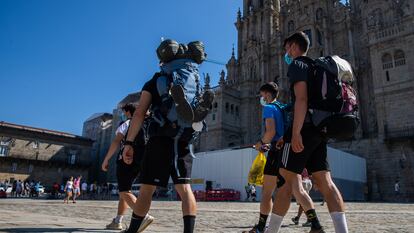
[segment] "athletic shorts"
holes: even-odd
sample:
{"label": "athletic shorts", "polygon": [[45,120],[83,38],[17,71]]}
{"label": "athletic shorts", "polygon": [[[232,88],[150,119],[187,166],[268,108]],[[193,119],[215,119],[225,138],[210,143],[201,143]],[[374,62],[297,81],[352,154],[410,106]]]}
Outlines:
{"label": "athletic shorts", "polygon": [[264,175],[275,176],[277,176],[278,180],[277,181],[277,186],[278,188],[282,186],[285,182],[284,178],[280,175],[279,170],[281,163],[281,157],[282,151],[278,149],[276,149],[274,144],[272,144],[271,149],[268,153],[266,162],[264,170]]}
{"label": "athletic shorts", "polygon": [[322,133],[314,126],[308,123],[305,123],[302,128],[301,132],[304,149],[302,152],[298,153],[293,152],[291,145],[291,137],[286,137],[286,141],[282,150],[282,155],[281,166],[287,170],[299,174],[301,174],[304,168],[306,167],[310,175],[314,172],[323,171],[329,171],[329,164],[327,160],[327,146],[326,139]]}
{"label": "athletic shorts", "polygon": [[163,187],[167,187],[170,176],[174,184],[187,184],[191,182],[191,175],[193,159],[188,150],[188,143],[180,141],[177,147],[177,159],[174,150],[174,140],[169,137],[156,136],[150,138],[146,146],[142,164],[142,170],[140,174],[140,183],[143,184],[153,185]]}
{"label": "athletic shorts", "polygon": [[119,192],[126,192],[131,191],[132,187],[132,185],[137,177],[141,169],[141,164],[145,148],[146,147],[142,147],[142,148],[134,150],[134,156],[132,164],[128,165],[123,161],[122,157],[119,157],[117,161],[116,173],[117,177],[118,185]]}

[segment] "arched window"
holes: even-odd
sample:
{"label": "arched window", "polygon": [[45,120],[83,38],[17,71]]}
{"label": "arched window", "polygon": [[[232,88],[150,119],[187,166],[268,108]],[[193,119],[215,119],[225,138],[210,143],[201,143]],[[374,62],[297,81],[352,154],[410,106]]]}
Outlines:
{"label": "arched window", "polygon": [[264,0],[259,0],[259,4],[262,9],[264,6]]}
{"label": "arched window", "polygon": [[295,29],[294,22],[293,20],[292,20],[288,22],[288,33],[292,33]]}
{"label": "arched window", "polygon": [[392,57],[389,53],[385,53],[384,55],[383,53],[382,60],[381,58],[383,67],[384,70],[387,69],[393,68],[393,62]]}
{"label": "arched window", "polygon": [[318,8],[316,11],[316,20],[322,20],[323,16],[323,9],[322,8]]}
{"label": "arched window", "polygon": [[405,59],[405,55],[403,51],[401,50],[396,50],[394,54],[394,59],[395,67],[405,65],[406,63]]}
{"label": "arched window", "polygon": [[217,109],[218,105],[216,101],[214,104],[214,108]]}
{"label": "arched window", "polygon": [[232,104],[230,108],[231,110],[231,114],[234,114],[234,105]]}
{"label": "arched window", "polygon": [[225,110],[227,114],[229,111],[229,103],[226,103],[225,106]]}
{"label": "arched window", "polygon": [[236,115],[237,116],[239,116],[239,107],[237,106],[235,107]]}

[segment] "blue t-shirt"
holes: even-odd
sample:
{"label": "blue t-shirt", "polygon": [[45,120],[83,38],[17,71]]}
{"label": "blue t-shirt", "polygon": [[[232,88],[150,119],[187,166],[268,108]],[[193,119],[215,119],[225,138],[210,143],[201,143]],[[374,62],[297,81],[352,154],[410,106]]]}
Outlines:
{"label": "blue t-shirt", "polygon": [[276,141],[282,137],[284,132],[284,127],[283,116],[281,110],[276,106],[272,104],[268,104],[264,106],[263,107],[263,121],[265,125],[265,120],[270,118],[274,119],[276,128],[276,134],[272,140],[272,142]]}

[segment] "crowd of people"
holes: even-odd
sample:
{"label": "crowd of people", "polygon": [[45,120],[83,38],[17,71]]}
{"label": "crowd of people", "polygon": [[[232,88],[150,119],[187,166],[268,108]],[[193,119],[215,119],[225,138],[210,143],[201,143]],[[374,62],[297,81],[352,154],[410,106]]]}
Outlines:
{"label": "crowd of people", "polygon": [[25,180],[23,181],[19,179],[20,180],[14,180],[12,181],[8,180],[4,180],[4,182],[0,182],[0,187],[3,187],[4,191],[8,191],[8,189],[12,189],[10,191],[10,196],[13,197],[39,197],[40,194],[44,192],[44,188],[41,183],[40,181],[31,180]]}

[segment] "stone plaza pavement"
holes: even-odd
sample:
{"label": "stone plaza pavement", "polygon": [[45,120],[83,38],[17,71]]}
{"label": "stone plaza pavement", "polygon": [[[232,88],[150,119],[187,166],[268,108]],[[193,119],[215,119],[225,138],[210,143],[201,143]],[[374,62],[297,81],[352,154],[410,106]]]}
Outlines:
{"label": "stone plaza pavement", "polygon": [[[79,201],[75,204],[64,204],[59,200],[4,199],[0,199],[0,232],[43,232],[47,233],[56,232],[115,232],[102,229],[116,213],[117,201]],[[354,233],[379,233],[383,232],[414,233],[414,204],[363,203],[347,203],[348,214],[349,232]],[[196,232],[241,232],[250,228],[257,220],[259,203],[213,202],[199,202],[198,207],[198,213],[196,227]],[[167,233],[182,232],[182,221],[180,209],[180,202],[154,201],[150,212],[156,219],[153,224],[144,232],[162,232]],[[306,228],[290,225],[290,218],[294,216],[297,209],[296,204],[292,203],[290,210],[284,221],[281,233],[304,233],[310,231]],[[317,211],[328,232],[333,232],[333,227],[326,206],[317,205]],[[129,211],[126,220],[129,224],[130,211]]]}

